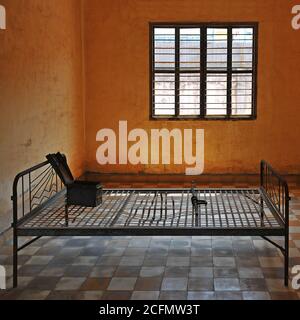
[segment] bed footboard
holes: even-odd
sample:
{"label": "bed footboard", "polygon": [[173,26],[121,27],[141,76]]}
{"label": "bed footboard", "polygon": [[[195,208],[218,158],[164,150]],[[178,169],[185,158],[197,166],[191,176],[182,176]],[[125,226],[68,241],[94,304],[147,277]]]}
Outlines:
{"label": "bed footboard", "polygon": [[260,187],[262,191],[265,195],[274,209],[278,214],[279,218],[281,219],[283,223],[288,225],[289,217],[289,199],[290,201],[288,185],[284,178],[279,175],[266,161],[261,161],[260,182]]}
{"label": "bed footboard", "polygon": [[288,185],[285,179],[277,172],[272,168],[270,164],[263,160],[260,167],[260,188],[263,195],[261,199],[262,213],[262,222],[263,220],[263,202],[266,201],[269,208],[273,209],[279,219],[284,227],[284,232],[285,242],[284,248],[276,244],[272,241],[266,238],[269,241],[277,246],[282,252],[284,256],[285,264],[285,285],[288,285],[289,252],[289,204],[290,198]]}

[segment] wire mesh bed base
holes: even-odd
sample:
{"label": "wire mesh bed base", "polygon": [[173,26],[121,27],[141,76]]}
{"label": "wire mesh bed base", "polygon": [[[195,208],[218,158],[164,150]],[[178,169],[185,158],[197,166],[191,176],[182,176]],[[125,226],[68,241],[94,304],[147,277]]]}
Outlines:
{"label": "wire mesh bed base", "polygon": [[37,234],[39,230],[45,234],[66,234],[70,228],[74,232],[78,228],[78,234],[83,232],[91,234],[97,233],[140,234],[166,235],[179,234],[216,234],[232,232],[234,234],[238,231],[250,235],[254,231],[257,235],[258,229],[271,235],[280,235],[284,229],[284,225],[276,215],[265,204],[262,208],[260,200],[263,196],[259,189],[195,189],[197,198],[207,201],[207,205],[200,205],[196,209],[192,204],[191,200],[192,194],[190,189],[104,189],[102,199],[102,204],[96,208],[74,206],[69,208],[68,221],[68,227],[65,223],[64,191],[62,192],[46,206],[38,211],[19,225],[19,234]]}
{"label": "wire mesh bed base", "polygon": [[[71,206],[66,210],[66,193],[58,176],[49,163],[46,161],[18,174],[14,179],[12,200],[13,204],[13,286],[17,287],[18,273],[18,252],[29,245],[42,236],[75,236],[128,235],[132,236],[153,235],[171,236],[180,235],[189,236],[193,235],[252,236],[260,236],[278,248],[284,256],[284,284],[288,286],[289,264],[289,192],[287,182],[267,163],[262,160],[260,168],[260,184],[259,188],[214,189],[210,188],[200,189],[152,189],[103,189],[101,205],[94,207]],[[30,236],[35,237],[19,247],[18,240],[19,236]],[[284,246],[279,245],[268,236],[282,236],[284,240]]]}

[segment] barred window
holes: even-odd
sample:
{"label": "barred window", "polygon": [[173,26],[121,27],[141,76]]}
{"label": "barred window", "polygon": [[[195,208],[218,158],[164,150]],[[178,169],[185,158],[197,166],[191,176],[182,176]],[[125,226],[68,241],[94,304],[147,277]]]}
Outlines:
{"label": "barred window", "polygon": [[197,24],[171,25],[164,23],[162,24],[150,24],[151,52],[150,56],[151,78],[151,118],[184,119],[189,118],[202,119],[256,119],[256,89],[257,41],[258,27],[257,23],[230,24]]}

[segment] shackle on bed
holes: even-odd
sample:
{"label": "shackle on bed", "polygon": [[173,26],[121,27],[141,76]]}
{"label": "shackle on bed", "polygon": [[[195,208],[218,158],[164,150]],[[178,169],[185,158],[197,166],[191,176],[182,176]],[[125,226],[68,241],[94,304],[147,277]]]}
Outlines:
{"label": "shackle on bed", "polygon": [[199,199],[198,198],[195,190],[193,186],[191,189],[191,191],[192,195],[191,200],[194,207],[196,206],[203,205],[207,205],[207,201]]}

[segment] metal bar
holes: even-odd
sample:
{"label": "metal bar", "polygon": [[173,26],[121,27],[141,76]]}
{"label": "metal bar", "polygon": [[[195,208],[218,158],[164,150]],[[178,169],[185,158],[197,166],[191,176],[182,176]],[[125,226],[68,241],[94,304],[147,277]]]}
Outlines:
{"label": "metal bar", "polygon": [[18,238],[16,226],[14,223],[13,232],[13,288],[16,288],[18,285]]}
{"label": "metal bar", "polygon": [[[255,209],[257,213],[259,218],[260,218],[260,226],[263,227],[264,225],[264,208],[263,199],[261,195],[260,198],[260,202],[257,201],[252,198],[253,197],[248,196],[247,198],[251,200],[254,203],[253,206]],[[269,220],[266,214],[266,219],[267,223],[271,226],[272,224]],[[249,190],[248,193],[254,196],[254,195],[253,191]]]}
{"label": "metal bar", "polygon": [[163,220],[163,224],[165,227],[166,219],[167,221],[168,207],[168,195],[166,191],[165,194],[165,211],[164,209],[165,213],[165,216]]}
{"label": "metal bar", "polygon": [[68,207],[67,200],[65,200],[65,226],[68,227],[69,221],[68,211]]}
{"label": "metal bar", "polygon": [[288,286],[289,274],[289,203],[290,199],[289,194],[289,189],[287,184],[286,182],[284,186],[285,188],[285,237],[284,235],[285,241],[285,248],[284,263],[284,267],[285,273],[284,280],[285,286]]}
{"label": "metal bar", "polygon": [[[269,210],[270,210],[274,217],[277,221],[279,225],[284,225],[284,219],[280,213],[279,214],[278,210],[269,197],[267,193],[264,189],[261,190],[261,194],[263,197],[263,199],[267,206]],[[267,218],[265,215],[265,219]]]}
{"label": "metal bar", "polygon": [[[112,226],[116,221],[121,213],[122,209],[126,206],[128,198],[130,198],[130,194],[128,191],[125,195],[125,199],[124,200],[120,200],[119,203],[118,207],[116,208],[115,215],[113,212],[109,220],[106,225],[107,226]],[[122,195],[123,197],[123,193],[122,191]]]}
{"label": "metal bar", "polygon": [[[57,212],[59,217],[60,215],[60,213],[63,209],[63,207],[59,207],[55,210],[51,210],[51,213],[48,215],[44,215],[44,217],[41,217],[38,222],[39,226],[42,226],[44,223],[45,222],[50,226],[57,218]],[[57,225],[61,222],[60,219],[58,220],[56,225]]]}
{"label": "metal bar", "polygon": [[231,204],[228,194],[228,192],[225,192],[227,198],[227,202],[229,206],[232,218],[232,220],[235,228],[237,226],[236,223],[233,210]]}
{"label": "metal bar", "polygon": [[257,116],[257,87],[258,59],[258,24],[255,24],[252,26],[253,30],[253,46],[252,44],[253,50],[252,48],[253,63],[252,70],[253,68],[252,82],[253,80],[252,87],[252,114],[255,119]]}
{"label": "metal bar", "polygon": [[201,32],[200,37],[200,42],[201,40],[200,47],[200,52],[201,56],[200,61],[200,114],[203,118],[206,114],[206,69],[207,49],[206,39],[207,37],[207,29],[208,28],[204,27],[199,31]]}
{"label": "metal bar", "polygon": [[[201,204],[200,206],[197,202],[197,208],[195,220],[196,226],[200,226],[199,225],[201,226]],[[197,201],[200,197],[198,198],[199,191],[197,195]],[[194,221],[193,218],[192,221]]]}
{"label": "metal bar", "polygon": [[28,173],[29,179],[29,209],[31,212],[32,208],[32,204],[31,191],[31,172]]}
{"label": "metal bar", "polygon": [[[53,173],[52,168],[53,167],[49,166],[48,167],[35,177],[32,181],[32,183],[36,182],[40,177],[42,177],[40,181],[44,179],[45,177],[49,177],[48,176],[52,171]],[[41,182],[38,183],[34,186],[32,190],[34,190],[36,186],[39,186],[37,185]]]}
{"label": "metal bar", "polygon": [[227,69],[228,67],[227,76],[227,116],[228,118],[231,116],[232,110],[232,105],[231,107],[232,100],[231,96],[232,92],[231,93],[232,89],[232,27],[228,27],[227,30],[228,31],[227,38]]}
{"label": "metal bar", "polygon": [[173,224],[173,222],[176,215],[176,212],[174,199],[172,196],[172,213],[173,213],[171,221],[171,227]]}
{"label": "metal bar", "polygon": [[250,226],[251,226],[251,224],[247,215],[247,211],[246,211],[241,198],[240,195],[240,193],[236,193],[237,195],[237,197],[241,206],[244,216],[247,222],[247,225]]}
{"label": "metal bar", "polygon": [[155,114],[154,95],[154,88],[153,84],[155,76],[154,68],[153,63],[154,65],[154,50],[155,46],[154,41],[154,25],[151,25],[150,23],[149,28],[150,26],[149,39],[149,64],[150,68],[149,77],[150,93],[149,98],[149,111],[151,117],[156,115]]}
{"label": "metal bar", "polygon": [[178,227],[179,225],[181,215],[182,211],[183,202],[184,198],[184,191],[182,191],[182,195],[181,199],[180,204],[178,215],[176,226]]}
{"label": "metal bar", "polygon": [[[41,172],[36,176],[35,177],[32,181],[33,183],[37,180],[38,180],[43,174],[44,176],[47,171],[51,171],[52,170],[52,166],[50,165],[47,167]],[[34,169],[33,171],[35,171]]]}
{"label": "metal bar", "polygon": [[[107,190],[107,194],[105,195],[109,198],[109,202],[108,200],[105,207],[102,207],[102,212],[103,218],[101,222],[99,222],[98,226],[99,226],[106,221],[106,217],[107,218],[109,213],[112,208],[107,212],[106,210],[113,201],[113,196],[112,196],[115,192],[115,194],[119,194],[119,189],[116,193],[115,190]],[[117,201],[112,205],[114,206],[117,202]],[[106,215],[105,213],[106,211]]]}
{"label": "metal bar", "polygon": [[265,236],[261,236],[261,238],[262,238],[270,243],[279,249],[280,249],[283,254],[284,254],[285,250],[284,248],[273,241],[267,237]]}
{"label": "metal bar", "polygon": [[149,192],[146,198],[145,203],[145,204],[142,210],[142,215],[139,220],[139,224],[144,220],[145,210],[148,203],[149,199],[151,195]]}
{"label": "metal bar", "polygon": [[24,177],[23,175],[21,181],[23,182],[21,183],[22,187],[22,215],[24,218],[25,211],[24,213],[25,209],[25,205],[24,192]]}
{"label": "metal bar", "polygon": [[[77,225],[79,225],[88,217],[90,213],[93,209],[93,207],[88,207],[90,208],[78,206],[73,206],[71,210],[74,210],[75,207],[75,213],[74,211],[73,215],[77,213],[77,212],[81,212],[78,215],[73,218],[72,222],[74,223],[76,220],[77,218]],[[82,216],[80,220],[78,219],[82,213],[86,212],[85,211],[87,212]],[[85,221],[86,226],[88,223],[86,222]],[[71,212],[72,214],[72,211]]]}
{"label": "metal bar", "polygon": [[[250,201],[256,204],[259,205],[261,204],[259,203],[258,200],[253,199],[253,198],[246,194],[245,193],[244,197],[250,200],[252,200]],[[250,191],[249,193],[251,194]]]}
{"label": "metal bar", "polygon": [[[187,219],[189,210],[190,199],[189,198],[190,191],[189,189],[187,196],[187,198],[186,211],[184,224],[186,227],[187,223]],[[181,217],[180,218],[181,220]]]}
{"label": "metal bar", "polygon": [[158,193],[156,190],[155,197],[155,203],[152,217],[150,222],[150,226],[155,220],[157,206],[158,198],[157,193],[158,195]]}
{"label": "metal bar", "polygon": [[[133,209],[135,208],[137,201],[139,198],[139,191],[138,194],[136,194],[134,203],[133,204],[131,207],[130,212],[125,222],[125,226],[127,226],[128,225],[130,220],[131,220],[132,212],[133,214]],[[136,213],[139,207],[139,205],[136,209],[135,213]]]}
{"label": "metal bar", "polygon": [[[261,161],[260,166],[260,187],[263,188],[264,188],[264,168],[265,166],[263,161]],[[264,222],[264,203],[263,198],[264,197],[260,196],[260,200],[261,216],[261,223],[263,226]]]}
{"label": "metal bar", "polygon": [[128,193],[127,195],[126,193],[126,198],[123,203],[119,206],[116,213],[110,223],[110,226],[113,226],[123,212],[123,210],[126,206],[130,200],[132,196],[133,193]]}
{"label": "metal bar", "polygon": [[[41,190],[41,187],[32,197],[32,208],[41,205],[45,200],[45,199],[47,200],[52,196],[53,192],[53,184],[54,174],[52,173],[47,180],[46,184],[48,184],[50,180],[49,189],[47,189],[47,185],[45,185],[45,187],[39,197],[37,194],[37,192]],[[48,192],[49,196],[44,193],[47,192]],[[36,203],[35,201],[36,199]]]}
{"label": "metal bar", "polygon": [[37,207],[36,207],[30,212],[26,214],[22,218],[18,219],[17,224],[18,226],[26,222],[27,221],[32,220],[39,216],[39,215],[45,208],[49,207],[57,201],[58,201],[64,192],[64,190],[61,191],[54,195],[49,199],[42,204]]}
{"label": "metal bar", "polygon": [[248,201],[249,197],[248,196],[243,194],[244,196],[245,202],[248,208],[250,216],[251,216],[252,220],[256,227],[257,226],[258,226],[257,222],[254,215],[253,215],[251,206]]}
{"label": "metal bar", "polygon": [[[122,190],[117,190],[117,192],[113,191],[111,192],[110,197],[110,202],[105,209],[109,206],[110,203],[113,203],[110,209],[107,211],[106,212],[106,213],[101,224],[108,225],[110,221],[110,215],[109,215],[112,211],[118,204],[118,200],[116,200],[113,202],[113,198],[112,198],[115,194],[116,198],[118,196],[122,197],[124,191],[126,192],[126,190]],[[121,194],[120,191],[121,191],[122,191]],[[120,194],[119,196],[119,192]],[[107,218],[107,222],[106,220]],[[105,213],[105,210],[104,211]]]}
{"label": "metal bar", "polygon": [[[86,223],[88,225],[94,225],[98,218],[99,214],[98,210],[96,210],[93,206],[90,211],[87,213],[90,214]],[[82,218],[85,219],[86,215],[85,217]],[[75,217],[74,219],[76,219]]]}
{"label": "metal bar", "polygon": [[144,199],[142,199],[139,204],[136,208],[134,215],[133,214],[132,218],[129,219],[128,224],[126,220],[126,225],[129,225],[131,222],[137,215],[144,201]]}
{"label": "metal bar", "polygon": [[13,229],[13,288],[16,288],[18,284],[18,236],[17,232],[18,216],[18,181],[21,176],[20,174],[15,177],[13,184],[13,191],[11,199],[13,203],[13,221],[12,225]]}
{"label": "metal bar", "polygon": [[281,225],[282,227],[283,223],[281,218],[278,214],[275,208],[273,206],[272,208],[272,203],[268,200],[267,199],[265,194],[263,190],[260,193],[262,198],[262,202],[265,203],[264,207],[261,209],[265,210],[264,209],[265,207],[269,209],[272,215],[272,217],[270,217],[267,215],[265,211],[264,211],[263,226],[270,226],[274,225],[274,223],[272,219],[273,218],[277,225]]}
{"label": "metal bar", "polygon": [[[91,225],[95,225],[99,217],[100,214],[101,216],[101,211],[99,212],[94,208],[93,207],[91,211],[94,211],[94,213],[92,213],[88,221],[88,223],[91,222]],[[103,200],[103,198],[106,193],[104,192],[103,196],[102,194],[102,198]],[[102,207],[103,202],[102,200],[101,206]]]}
{"label": "metal bar", "polygon": [[279,211],[281,211],[281,183],[282,182],[278,181],[278,203]]}
{"label": "metal bar", "polygon": [[107,228],[91,227],[74,228],[70,227],[66,228],[19,228],[17,233],[21,236],[35,236],[39,235],[46,236],[82,236],[86,235],[93,236],[107,235],[114,236],[142,236],[151,235],[155,236],[159,235],[174,236],[178,235],[187,236],[197,235],[202,236],[210,235],[211,236],[262,236],[260,235],[269,236],[284,236],[284,228],[278,228],[227,228],[213,227],[209,228],[185,227],[180,226],[176,228],[172,227],[159,227],[159,226],[143,228],[137,227],[128,227],[126,228],[122,227]]}
{"label": "metal bar", "polygon": [[[192,219],[193,223],[197,218],[198,214],[198,212],[197,197],[195,193],[193,187],[191,190],[192,196],[192,200],[191,198],[192,204]],[[195,203],[194,202],[193,198],[196,198]]]}
{"label": "metal bar", "polygon": [[[51,190],[53,179],[54,174],[51,169],[49,172],[47,170],[47,175],[43,176],[39,182],[35,185],[33,186],[32,191],[32,198],[34,199],[38,193],[42,188],[44,185],[46,189],[46,187],[51,179],[51,181],[49,193]],[[34,191],[36,192],[33,192]]]}
{"label": "metal bar", "polygon": [[230,225],[228,218],[227,212],[223,197],[223,193],[221,191],[220,193],[221,201],[223,206],[224,212],[225,217],[228,228]]}
{"label": "metal bar", "polygon": [[179,62],[180,56],[180,38],[179,29],[177,26],[175,29],[175,116],[177,117],[179,114],[179,107],[180,101],[179,102],[180,87],[180,83],[179,85],[180,79],[180,72],[179,74],[180,68],[180,60]]}
{"label": "metal bar", "polygon": [[28,246],[34,242],[42,237],[43,236],[39,236],[35,237],[36,238],[30,240],[18,248],[18,251],[20,251]]}
{"label": "metal bar", "polygon": [[[205,227],[208,227],[209,226],[208,219],[208,212],[207,207],[208,207],[206,204],[205,209],[205,220],[206,224]],[[204,191],[204,200],[208,203],[206,195],[206,191]],[[212,213],[212,217],[213,223],[214,225],[214,217]]]}
{"label": "metal bar", "polygon": [[238,207],[235,199],[234,192],[233,194],[232,189],[230,192],[234,203],[237,211],[236,215],[238,216],[240,222],[242,227],[244,227],[244,225],[243,220],[242,220],[240,215],[238,211]]}
{"label": "metal bar", "polygon": [[[216,191],[214,191],[214,197],[216,201],[217,210],[218,218],[219,216],[220,226],[223,227],[223,223],[221,213],[219,206],[217,195]],[[213,209],[212,212],[213,214]]]}
{"label": "metal bar", "polygon": [[[152,207],[156,200],[157,195],[157,191],[156,191],[153,198],[152,199],[151,203],[148,209],[148,213],[146,218],[147,219],[143,221],[143,226],[147,220],[148,221],[150,216],[151,210]],[[154,208],[155,210],[155,205]]]}

